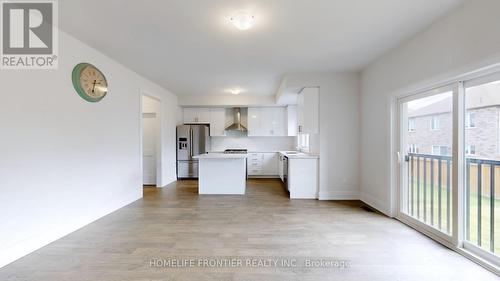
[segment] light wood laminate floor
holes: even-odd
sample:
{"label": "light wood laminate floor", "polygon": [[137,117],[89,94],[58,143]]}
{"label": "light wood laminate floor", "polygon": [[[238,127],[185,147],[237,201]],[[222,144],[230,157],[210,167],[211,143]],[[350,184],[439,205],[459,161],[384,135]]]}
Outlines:
{"label": "light wood laminate floor", "polygon": [[[497,276],[399,222],[376,213],[366,211],[359,202],[343,202],[288,199],[279,180],[248,180],[246,196],[198,196],[196,181],[179,181],[163,189],[145,188],[144,198],[133,203],[17,261],[0,270],[0,280],[60,281],[65,280],[245,280],[385,280],[438,280],[442,281],[449,280],[498,280]],[[198,260],[207,257],[246,262],[250,260],[265,261],[269,259],[283,261],[297,260],[295,266],[285,267],[266,266],[261,264],[238,267],[176,267],[168,266],[150,267],[151,260],[185,259]],[[350,263],[347,268],[337,268],[328,265],[321,267],[305,267],[303,263],[308,259],[316,260],[320,258],[325,261],[346,260]]]}

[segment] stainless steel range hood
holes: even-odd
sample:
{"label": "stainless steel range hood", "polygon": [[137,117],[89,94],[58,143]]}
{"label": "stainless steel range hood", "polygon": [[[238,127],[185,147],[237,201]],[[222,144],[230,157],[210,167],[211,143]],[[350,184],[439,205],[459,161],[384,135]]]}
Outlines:
{"label": "stainless steel range hood", "polygon": [[234,120],[232,125],[229,126],[224,130],[229,131],[233,131],[246,132],[247,130],[247,128],[242,125],[241,122],[241,110],[238,106],[238,108],[233,108],[233,114]]}

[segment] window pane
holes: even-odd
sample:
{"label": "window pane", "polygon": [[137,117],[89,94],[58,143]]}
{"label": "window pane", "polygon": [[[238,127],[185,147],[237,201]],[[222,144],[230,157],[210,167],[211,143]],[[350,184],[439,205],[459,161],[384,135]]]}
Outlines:
{"label": "window pane", "polygon": [[452,100],[453,92],[449,89],[432,91],[436,94],[407,102],[402,104],[404,113],[402,117],[407,119],[402,120],[401,124],[408,124],[408,128],[403,136],[404,146],[407,150],[405,159],[406,189],[403,193],[405,202],[402,211],[411,216],[445,233],[451,233],[452,225],[452,188],[451,163],[452,141]]}
{"label": "window pane", "polygon": [[414,132],[415,130],[415,120],[412,118],[411,117],[408,121],[408,132]]}
{"label": "window pane", "polygon": [[500,114],[500,80],[486,83],[469,87],[466,83],[465,102],[466,113],[465,118],[465,144],[466,166],[465,170],[466,176],[465,213],[465,239],[487,251],[499,255],[500,251],[500,156],[499,152],[500,126],[499,118]]}

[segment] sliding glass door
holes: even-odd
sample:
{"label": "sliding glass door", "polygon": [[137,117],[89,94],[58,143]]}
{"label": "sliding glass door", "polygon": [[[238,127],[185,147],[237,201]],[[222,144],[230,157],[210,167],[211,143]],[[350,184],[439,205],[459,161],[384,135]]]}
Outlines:
{"label": "sliding glass door", "polygon": [[444,242],[466,250],[500,267],[500,73],[496,73],[455,82],[447,86],[398,99],[398,118],[399,202],[398,218]]}
{"label": "sliding glass door", "polygon": [[438,231],[450,235],[452,227],[452,173],[453,125],[452,119],[453,107],[453,89],[451,86],[438,89],[400,100],[401,124],[400,134],[402,155],[401,168],[401,212],[417,221]]}
{"label": "sliding glass door", "polygon": [[465,214],[464,241],[465,247],[487,257],[500,255],[500,75],[493,75],[464,82],[465,102],[464,120],[465,168]]}

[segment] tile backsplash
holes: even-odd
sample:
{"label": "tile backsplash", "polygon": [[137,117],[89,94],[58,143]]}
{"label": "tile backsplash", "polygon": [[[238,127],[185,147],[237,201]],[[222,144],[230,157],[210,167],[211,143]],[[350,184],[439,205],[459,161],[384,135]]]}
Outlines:
{"label": "tile backsplash", "polygon": [[226,149],[239,148],[245,148],[249,151],[264,152],[270,152],[288,150],[295,150],[296,143],[295,141],[296,137],[250,137],[242,136],[240,137],[211,137],[211,145],[212,151],[222,151]]}

